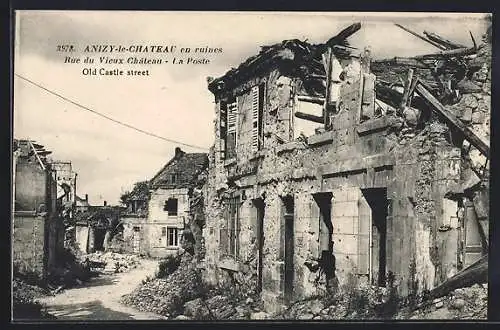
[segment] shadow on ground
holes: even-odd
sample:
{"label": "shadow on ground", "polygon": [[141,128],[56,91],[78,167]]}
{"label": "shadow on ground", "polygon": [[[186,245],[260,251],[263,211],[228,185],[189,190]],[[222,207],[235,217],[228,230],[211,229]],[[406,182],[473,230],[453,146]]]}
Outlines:
{"label": "shadow on ground", "polygon": [[46,311],[57,318],[57,320],[132,320],[134,319],[131,314],[127,313],[118,312],[103,306],[100,301],[94,301],[80,304],[64,305],[54,305],[49,307]]}
{"label": "shadow on ground", "polygon": [[117,283],[119,280],[115,274],[110,275],[106,274],[107,275],[101,275],[93,278],[86,282],[82,285],[77,287],[84,287],[86,288],[98,286],[112,285]]}

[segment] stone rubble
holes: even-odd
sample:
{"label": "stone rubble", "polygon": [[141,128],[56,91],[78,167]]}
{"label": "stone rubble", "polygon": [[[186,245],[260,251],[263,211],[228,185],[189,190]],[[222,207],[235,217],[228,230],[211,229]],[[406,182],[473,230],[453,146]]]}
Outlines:
{"label": "stone rubble", "polygon": [[128,271],[138,266],[140,262],[140,260],[138,256],[131,254],[122,254],[111,252],[102,252],[98,251],[93,253],[80,256],[81,260],[84,261],[88,258],[89,261],[93,263],[97,263],[105,265],[104,268],[104,272],[119,273]]}

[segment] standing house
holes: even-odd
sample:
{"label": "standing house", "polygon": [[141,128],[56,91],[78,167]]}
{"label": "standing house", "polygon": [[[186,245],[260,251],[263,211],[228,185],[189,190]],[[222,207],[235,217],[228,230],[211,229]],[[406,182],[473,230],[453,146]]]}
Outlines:
{"label": "standing house", "polygon": [[149,182],[150,188],[148,206],[147,219],[145,225],[137,229],[145,231],[139,235],[144,238],[144,245],[149,255],[156,257],[162,257],[177,252],[180,244],[181,231],[185,228],[189,211],[189,192],[193,187],[198,175],[208,166],[208,157],[206,153],[187,153],[176,147],[174,156]]}
{"label": "standing house", "polygon": [[[372,285],[385,286],[387,273],[393,273],[401,295],[433,288],[485,254],[488,246],[478,238],[488,236],[474,213],[464,173],[466,168],[461,141],[450,140],[450,124],[433,114],[432,108],[418,94],[403,109],[407,114],[403,116],[398,110],[402,92],[381,88],[378,78],[371,70],[371,59],[368,49],[358,55],[351,55],[344,40],[361,27],[355,23],[324,44],[314,45],[297,40],[290,40],[268,47],[219,78],[209,80],[208,89],[216,96],[215,144],[211,152],[207,183],[205,187],[207,224],[202,233],[206,244],[205,270],[207,279],[212,282],[234,281],[260,292],[267,310],[275,311],[295,300],[313,295],[325,287],[328,279],[319,271],[325,266],[326,255],[334,253],[336,261],[336,275],[342,285],[351,276]],[[465,249],[467,237],[477,238],[477,250]],[[311,136],[304,133],[311,124],[317,124]],[[409,113],[419,113],[416,126]]]}
{"label": "standing house", "polygon": [[149,182],[147,181],[136,183],[132,191],[124,196],[122,202],[126,205],[124,211],[121,216],[121,221],[123,225],[123,244],[121,244],[121,248],[129,253],[140,254],[147,252],[147,246],[144,244],[147,242],[146,238],[142,236],[145,232],[144,226],[146,222],[148,213],[149,189]]}
{"label": "standing house", "polygon": [[56,209],[57,195],[57,184],[55,173],[46,157],[51,152],[44,149],[44,147],[29,140],[14,140],[14,173],[13,178],[14,196],[12,244],[13,248],[13,264],[22,272],[33,272],[44,278],[56,264],[58,249],[63,248],[64,244],[63,238],[64,227]]}

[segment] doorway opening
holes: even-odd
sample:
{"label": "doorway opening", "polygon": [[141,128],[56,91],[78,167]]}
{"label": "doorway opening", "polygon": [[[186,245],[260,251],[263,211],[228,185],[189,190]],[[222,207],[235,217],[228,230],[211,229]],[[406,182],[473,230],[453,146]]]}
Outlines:
{"label": "doorway opening", "polygon": [[386,282],[386,264],[387,260],[386,256],[387,226],[388,207],[387,192],[387,188],[370,188],[368,189],[362,189],[362,193],[368,204],[371,210],[370,215],[371,221],[369,236],[369,277],[372,285],[385,286]]}
{"label": "doorway opening", "polygon": [[94,230],[94,251],[104,251],[104,241],[106,234],[106,230],[107,229],[103,228],[96,227]]}
{"label": "doorway opening", "polygon": [[256,211],[256,226],[257,260],[257,291],[258,293],[262,292],[263,280],[263,256],[264,236],[264,232],[263,225],[264,227],[265,205],[263,198],[253,199],[253,205]]}
{"label": "doorway opening", "polygon": [[330,192],[321,193],[313,194],[314,199],[318,206],[320,215],[319,224],[319,243],[321,255],[320,256],[320,264],[326,278],[326,285],[328,289],[335,289],[335,257],[333,254],[333,242],[332,238],[333,232],[333,226],[331,218],[332,198],[333,194]]}

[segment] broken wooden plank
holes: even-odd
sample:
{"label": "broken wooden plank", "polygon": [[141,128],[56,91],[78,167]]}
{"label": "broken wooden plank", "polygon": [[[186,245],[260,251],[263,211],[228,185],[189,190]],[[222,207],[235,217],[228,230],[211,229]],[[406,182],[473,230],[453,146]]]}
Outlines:
{"label": "broken wooden plank", "polygon": [[409,29],[399,24],[395,23],[395,25],[407,32],[428,43],[440,49],[444,50],[447,48],[433,41],[428,39]]}
{"label": "broken wooden plank", "polygon": [[446,295],[452,291],[456,289],[470,286],[474,284],[479,284],[487,282],[488,276],[488,254],[486,254],[477,261],[468,267],[448,279],[440,285],[430,291],[430,299],[435,299]]}
{"label": "broken wooden plank", "polygon": [[326,75],[312,74],[310,74],[305,77],[308,79],[315,79],[324,80],[326,79]]}
{"label": "broken wooden plank", "polygon": [[332,46],[339,43],[343,41],[361,29],[361,25],[360,21],[352,24],[338,33],[337,35],[329,39],[325,44],[327,46]]}
{"label": "broken wooden plank", "polygon": [[296,111],[295,113],[295,117],[297,117],[297,118],[311,121],[322,124],[324,123],[324,121],[323,117],[310,114],[302,112]]}
{"label": "broken wooden plank", "polygon": [[442,37],[435,33],[424,31],[424,35],[429,39],[442,45],[449,49],[464,48],[466,48],[466,46],[453,42]]}
{"label": "broken wooden plank", "polygon": [[373,60],[373,65],[375,68],[377,64],[400,65],[405,66],[411,66],[417,68],[425,69],[429,69],[430,66],[420,61],[413,58],[403,57],[396,57],[389,59],[385,59],[374,61]]}
{"label": "broken wooden plank", "polygon": [[413,57],[415,59],[427,59],[457,57],[471,55],[476,53],[478,51],[473,47],[469,48],[460,48],[451,50],[447,50],[436,53],[430,54],[421,55]]}
{"label": "broken wooden plank", "polygon": [[413,79],[411,85],[410,84],[409,94],[407,102],[407,105],[411,106],[413,99],[414,93],[416,86],[420,80],[419,80],[418,76],[417,78]]}
{"label": "broken wooden plank", "polygon": [[429,102],[434,108],[438,113],[442,115],[446,121],[463,134],[465,138],[475,147],[487,158],[489,159],[489,146],[483,141],[471,130],[455,116],[444,107],[424,86],[420,81],[415,88],[419,94]]}
{"label": "broken wooden plank", "polygon": [[326,88],[325,101],[323,107],[323,122],[325,126],[325,129],[328,130],[329,128],[329,115],[328,108],[330,101],[331,95],[330,88],[331,90],[332,76],[331,78],[332,73],[333,51],[329,46],[327,53],[326,60],[327,58],[326,77],[327,77],[326,82]]}
{"label": "broken wooden plank", "polygon": [[321,97],[317,97],[301,95],[298,95],[297,98],[298,101],[313,103],[317,104],[322,105],[325,103],[325,98]]}
{"label": "broken wooden plank", "polygon": [[413,77],[414,71],[412,68],[408,69],[408,73],[406,78],[404,90],[399,108],[402,113],[403,109],[407,106],[410,95],[410,89],[413,81]]}
{"label": "broken wooden plank", "polygon": [[476,49],[477,49],[477,45],[475,40],[473,36],[471,31],[469,31],[473,44],[473,48]]}

